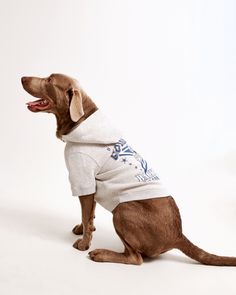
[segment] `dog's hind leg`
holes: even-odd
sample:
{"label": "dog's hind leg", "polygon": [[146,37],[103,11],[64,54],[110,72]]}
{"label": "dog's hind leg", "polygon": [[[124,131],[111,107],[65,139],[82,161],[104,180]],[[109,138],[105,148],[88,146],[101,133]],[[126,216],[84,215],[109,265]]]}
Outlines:
{"label": "dog's hind leg", "polygon": [[117,214],[113,212],[113,221],[115,228],[116,232],[120,238],[124,245],[125,249],[123,253],[120,253],[113,251],[105,249],[97,249],[89,253],[90,258],[94,261],[99,262],[109,262],[118,263],[131,264],[138,265],[142,264],[143,260],[143,259],[140,252],[134,249],[138,249],[138,247],[135,247],[137,243],[136,238],[132,236],[130,241],[127,241],[117,225],[119,224],[120,218],[119,214]]}
{"label": "dog's hind leg", "polygon": [[141,254],[132,250],[124,243],[125,247],[125,249],[124,253],[120,253],[113,251],[105,249],[97,249],[90,252],[89,253],[91,260],[98,262],[107,262],[120,263],[138,265],[142,264],[143,260]]}

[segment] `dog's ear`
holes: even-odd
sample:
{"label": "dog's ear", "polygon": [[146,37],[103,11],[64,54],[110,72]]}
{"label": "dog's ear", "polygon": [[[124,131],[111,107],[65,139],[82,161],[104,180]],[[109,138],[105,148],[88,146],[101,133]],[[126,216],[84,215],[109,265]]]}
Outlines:
{"label": "dog's ear", "polygon": [[81,95],[80,91],[73,89],[71,89],[67,92],[70,99],[70,103],[69,110],[71,119],[73,122],[77,122],[84,114],[82,99],[82,95]]}

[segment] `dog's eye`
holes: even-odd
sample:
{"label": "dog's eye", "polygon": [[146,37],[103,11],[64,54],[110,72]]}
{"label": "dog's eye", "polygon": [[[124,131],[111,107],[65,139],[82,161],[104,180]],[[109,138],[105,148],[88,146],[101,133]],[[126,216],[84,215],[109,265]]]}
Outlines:
{"label": "dog's eye", "polygon": [[47,78],[47,82],[49,82],[49,84],[52,80],[52,77],[51,76]]}

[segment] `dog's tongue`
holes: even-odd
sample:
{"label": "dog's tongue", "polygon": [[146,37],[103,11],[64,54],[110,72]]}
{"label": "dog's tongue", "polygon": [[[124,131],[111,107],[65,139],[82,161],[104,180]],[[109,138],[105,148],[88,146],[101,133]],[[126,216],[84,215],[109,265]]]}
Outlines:
{"label": "dog's tongue", "polygon": [[38,100],[26,103],[27,106],[29,110],[35,112],[40,111],[44,111],[48,109],[49,109],[50,105],[48,101],[45,99],[40,99]]}
{"label": "dog's tongue", "polygon": [[34,106],[40,104],[42,101],[42,99],[40,99],[35,101],[29,102],[27,102],[26,105],[29,106]]}

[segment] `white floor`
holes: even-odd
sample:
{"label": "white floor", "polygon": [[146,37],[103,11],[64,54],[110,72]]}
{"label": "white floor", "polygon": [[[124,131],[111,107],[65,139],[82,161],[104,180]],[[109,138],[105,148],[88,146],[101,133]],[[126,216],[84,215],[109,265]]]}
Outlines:
{"label": "white floor", "polygon": [[[182,294],[219,294],[236,295],[235,279],[236,275],[236,267],[213,267],[199,265],[178,251],[171,251],[157,259],[145,261],[141,266],[135,266],[106,263],[96,263],[89,260],[87,252],[80,252],[74,249],[72,245],[76,238],[70,231],[80,218],[79,206],[76,200],[58,198],[58,202],[35,199],[25,196],[17,196],[10,198],[3,198],[0,207],[0,221],[1,240],[0,263],[0,284],[1,294],[5,295],[48,294],[52,295],[93,294]],[[200,246],[221,254],[236,255],[236,239],[231,235],[235,233],[235,210],[228,207],[221,209],[221,204],[211,207],[213,219],[204,225],[208,209],[202,210],[202,219],[197,221],[194,212],[201,208],[194,208],[192,223],[186,224],[185,228],[189,237]],[[107,247],[122,252],[122,245],[115,233],[112,226],[111,215],[101,208],[97,208],[96,224],[97,230],[94,234],[91,249]],[[207,230],[213,228],[215,223],[218,229],[211,232]],[[206,233],[200,233],[200,229],[204,226]],[[188,220],[188,215],[184,214]]]}

